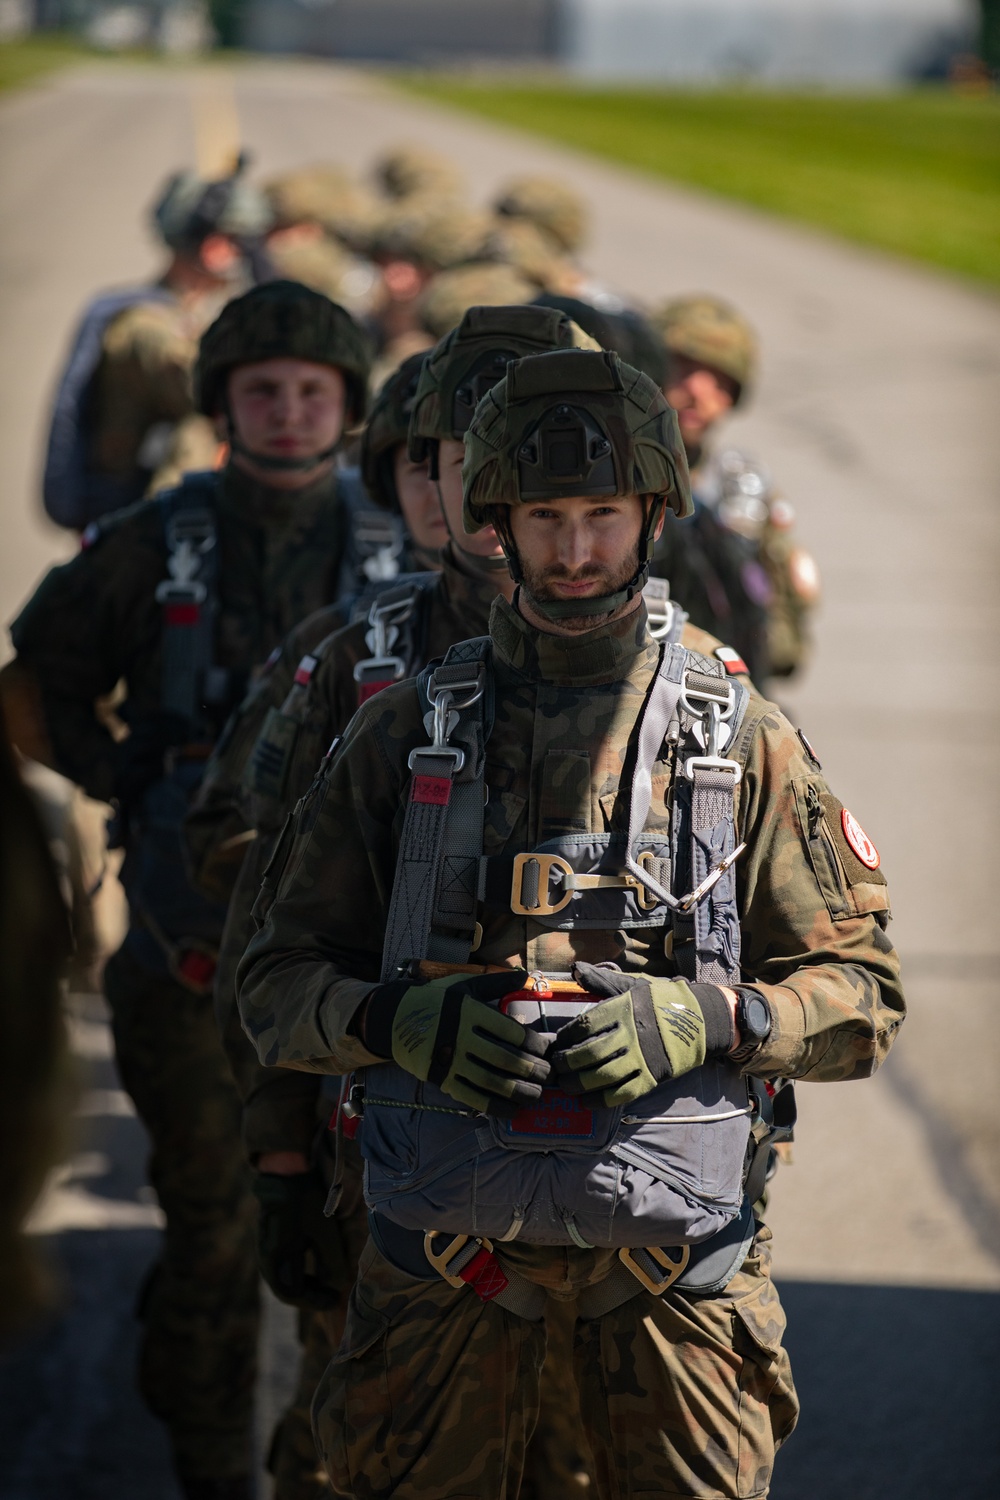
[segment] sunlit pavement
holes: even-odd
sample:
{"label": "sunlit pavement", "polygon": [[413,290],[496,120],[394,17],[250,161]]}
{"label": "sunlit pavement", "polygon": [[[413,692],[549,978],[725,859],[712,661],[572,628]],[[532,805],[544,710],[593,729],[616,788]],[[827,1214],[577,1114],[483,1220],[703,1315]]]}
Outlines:
{"label": "sunlit pavement", "polygon": [[[696,288],[729,294],[760,327],[766,359],[758,398],[730,435],[766,461],[797,508],[803,540],[817,553],[827,590],[814,663],[804,683],[779,695],[816,746],[832,784],[878,844],[891,885],[912,1013],[888,1066],[873,1083],[799,1089],[801,1126],[793,1165],[775,1182],[770,1219],[805,1417],[779,1465],[773,1493],[780,1500],[920,1500],[996,1494],[1000,1473],[990,1365],[1000,1334],[997,980],[998,800],[994,784],[997,732],[1000,302],[959,283],[690,192],[675,190],[386,91],[378,82],[318,65],[250,64],[232,74],[242,133],[262,173],[331,155],[361,168],[381,147],[405,138],[452,150],[480,198],[513,171],[555,169],[586,190],[596,218],[588,263],[605,281],[651,300]],[[0,361],[0,490],[6,546],[0,550],[0,606],[8,619],[45,566],[69,551],[66,539],[38,517],[34,494],[47,393],[75,315],[93,289],[138,278],[157,262],[140,220],[162,177],[192,157],[195,129],[225,131],[228,109],[205,110],[205,71],[91,68],[63,76],[0,105],[0,307],[5,335]],[[0,1497],[175,1500],[161,1431],[132,1393],[133,1297],[155,1252],[157,1211],[142,1185],[142,1134],[115,1079],[98,1001],[80,1009],[75,1034],[87,1071],[76,1153],[39,1209],[37,1227],[63,1270],[67,1305],[0,1373]],[[262,1432],[290,1371],[287,1317],[268,1325]]]}

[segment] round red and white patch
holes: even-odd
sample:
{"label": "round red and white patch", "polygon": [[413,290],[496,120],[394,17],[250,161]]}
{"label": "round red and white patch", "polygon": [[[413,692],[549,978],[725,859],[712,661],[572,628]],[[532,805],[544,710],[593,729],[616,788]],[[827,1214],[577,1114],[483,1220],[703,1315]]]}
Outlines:
{"label": "round red and white patch", "polygon": [[841,814],[842,827],[846,841],[860,862],[869,869],[874,870],[880,866],[880,856],[877,849],[854,816],[844,807]]}

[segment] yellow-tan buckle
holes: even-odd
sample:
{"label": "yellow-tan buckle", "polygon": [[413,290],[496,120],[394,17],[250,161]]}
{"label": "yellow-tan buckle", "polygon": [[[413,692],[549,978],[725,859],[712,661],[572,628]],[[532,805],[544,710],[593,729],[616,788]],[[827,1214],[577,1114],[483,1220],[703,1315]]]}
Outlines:
{"label": "yellow-tan buckle", "polygon": [[[636,876],[627,873],[624,877],[626,885],[632,890],[634,898],[641,911],[653,911],[659,904],[658,898],[651,893]],[[638,854],[637,863],[652,874],[654,859],[652,851],[646,850]]]}
{"label": "yellow-tan buckle", "polygon": [[[424,1250],[427,1260],[448,1284],[458,1289],[464,1288],[468,1284],[457,1275],[450,1274],[448,1267],[454,1259],[472,1239],[475,1255],[480,1249],[493,1250],[492,1242],[488,1239],[462,1234],[454,1236],[444,1251],[436,1254],[432,1245],[437,1236],[435,1232],[431,1231],[424,1234]],[[474,1257],[470,1255],[463,1263],[463,1267]]]}
{"label": "yellow-tan buckle", "polygon": [[671,1258],[664,1249],[657,1247],[643,1247],[644,1253],[665,1270],[666,1274],[661,1280],[655,1280],[636,1260],[633,1248],[623,1246],[619,1251],[619,1259],[652,1295],[660,1295],[671,1287],[685,1270],[690,1260],[690,1246],[674,1247],[680,1251],[680,1258],[676,1261]]}
{"label": "yellow-tan buckle", "polygon": [[[526,916],[548,916],[558,913],[568,905],[573,896],[573,886],[566,880],[573,877],[572,867],[563,857],[554,854],[541,852],[527,852],[515,855],[511,888],[511,909],[513,913]],[[533,864],[537,869],[537,889],[535,905],[528,906],[522,899],[526,872],[530,880],[534,879],[535,871],[530,868]],[[549,890],[553,870],[557,871],[563,886],[563,894],[555,903],[550,899]]]}

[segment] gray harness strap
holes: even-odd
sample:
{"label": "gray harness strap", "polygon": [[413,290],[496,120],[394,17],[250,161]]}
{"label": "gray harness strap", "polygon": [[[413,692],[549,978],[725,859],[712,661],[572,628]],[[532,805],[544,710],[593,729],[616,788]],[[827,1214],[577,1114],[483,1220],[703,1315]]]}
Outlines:
{"label": "gray harness strap", "polygon": [[740,931],[733,864],[744,846],[735,844],[735,794],[743,772],[739,763],[720,754],[727,745],[734,743],[749,701],[748,689],[727,677],[722,663],[692,654],[684,675],[680,700],[683,745],[679,746],[672,827],[675,890],[687,886],[691,894],[672,908],[672,954],[680,972],[690,980],[726,985],[738,983],[740,976]]}
{"label": "gray harness strap", "polygon": [[429,707],[424,723],[432,744],[412,750],[408,762],[412,775],[385,935],[382,969],[383,982],[397,977],[408,962],[426,957],[446,962],[464,962],[474,945],[477,874],[483,834],[486,721],[489,638],[479,638],[452,648],[439,666],[421,673],[417,687]]}
{"label": "gray harness strap", "polygon": [[216,606],[217,536],[214,504],[216,476],[202,473],[187,477],[181,486],[158,499],[163,511],[169,577],[156,588],[155,599],[163,608],[161,708],[195,723],[201,720],[204,705],[216,695],[217,684],[213,683],[214,633]]}

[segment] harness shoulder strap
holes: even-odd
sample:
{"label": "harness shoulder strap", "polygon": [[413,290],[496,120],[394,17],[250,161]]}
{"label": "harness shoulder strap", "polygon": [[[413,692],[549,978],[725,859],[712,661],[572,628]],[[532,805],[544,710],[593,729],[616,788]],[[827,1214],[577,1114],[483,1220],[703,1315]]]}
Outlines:
{"label": "harness shoulder strap", "polygon": [[161,706],[164,711],[180,715],[194,724],[202,721],[204,705],[224,696],[224,684],[214,681],[214,627],[217,604],[217,549],[216,504],[218,476],[211,471],[187,475],[181,485],[156,497],[162,516],[167,553],[167,578],[156,588],[155,601],[162,606],[162,671]]}
{"label": "harness shoulder strap", "polygon": [[462,963],[476,947],[475,919],[479,862],[483,839],[485,749],[493,724],[492,646],[488,636],[453,645],[441,663],[424,668],[416,683],[430,744],[412,750],[408,765],[412,774],[385,935],[382,980],[394,979],[411,960],[425,958]]}
{"label": "harness shoulder strap", "polygon": [[677,644],[680,640],[689,616],[676,601],[671,600],[669,580],[651,576],[643,588],[643,599],[646,606],[649,631],[654,640]]}
{"label": "harness shoulder strap", "polygon": [[371,582],[387,582],[399,577],[406,540],[406,533],[401,517],[372,503],[364,487],[358,469],[342,469],[337,475],[337,493],[344,506],[348,521],[347,536],[340,593],[349,594]]}

